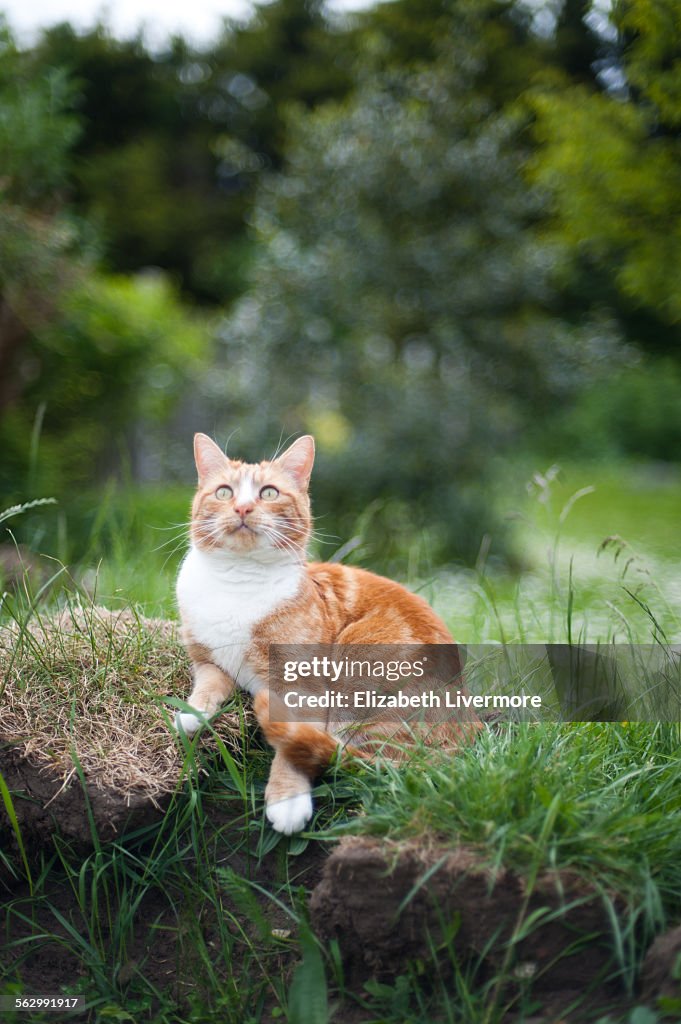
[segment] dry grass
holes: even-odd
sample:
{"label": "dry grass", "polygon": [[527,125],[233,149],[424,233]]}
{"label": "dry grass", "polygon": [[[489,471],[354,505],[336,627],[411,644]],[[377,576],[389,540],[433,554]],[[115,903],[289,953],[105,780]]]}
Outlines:
{"label": "dry grass", "polygon": [[[175,710],[165,705],[162,698],[171,696],[186,700],[190,689],[189,663],[177,635],[176,624],[168,620],[143,618],[130,609],[114,611],[98,606],[77,606],[45,619],[35,614],[26,627],[13,623],[0,629],[0,737],[66,782],[76,773],[74,752],[89,783],[129,794],[142,792],[152,798],[176,788],[186,753],[170,725]],[[215,725],[218,732],[231,747],[240,741],[239,712],[226,712]],[[209,734],[200,742],[211,743]]]}

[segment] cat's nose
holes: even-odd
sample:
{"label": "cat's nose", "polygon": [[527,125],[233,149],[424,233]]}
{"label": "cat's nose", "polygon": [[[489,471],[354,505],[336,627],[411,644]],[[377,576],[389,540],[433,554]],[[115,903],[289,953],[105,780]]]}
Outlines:
{"label": "cat's nose", "polygon": [[235,512],[243,519],[254,510],[254,503],[250,502],[244,502],[238,505],[235,505]]}

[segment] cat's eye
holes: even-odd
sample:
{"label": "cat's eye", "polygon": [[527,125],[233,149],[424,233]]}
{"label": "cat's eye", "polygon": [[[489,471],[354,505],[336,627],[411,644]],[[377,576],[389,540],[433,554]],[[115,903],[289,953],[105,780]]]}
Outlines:
{"label": "cat's eye", "polygon": [[263,487],[260,491],[260,498],[264,500],[274,500],[279,496],[279,492],[277,488],[270,485],[268,485]]}
{"label": "cat's eye", "polygon": [[215,493],[216,497],[221,500],[228,500],[233,496],[233,492],[232,488],[226,485],[221,485],[223,486],[218,487]]}

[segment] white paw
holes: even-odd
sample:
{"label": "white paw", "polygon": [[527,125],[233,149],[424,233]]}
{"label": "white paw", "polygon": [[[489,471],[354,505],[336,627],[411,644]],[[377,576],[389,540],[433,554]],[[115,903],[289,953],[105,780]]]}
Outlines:
{"label": "white paw", "polygon": [[190,736],[197,732],[205,723],[205,718],[199,717],[195,714],[182,712],[178,711],[175,716],[175,727],[178,732],[183,732],[187,735]]}
{"label": "white paw", "polygon": [[277,831],[288,835],[300,831],[311,818],[313,812],[312,799],[310,793],[302,793],[274,802],[268,803],[266,807],[266,815],[273,828]]}

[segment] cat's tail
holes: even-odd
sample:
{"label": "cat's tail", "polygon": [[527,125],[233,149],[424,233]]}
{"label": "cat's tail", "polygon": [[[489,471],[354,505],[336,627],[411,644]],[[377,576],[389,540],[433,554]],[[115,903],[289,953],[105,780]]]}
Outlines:
{"label": "cat's tail", "polygon": [[314,778],[321,770],[330,764],[339,752],[344,756],[370,760],[370,756],[354,747],[345,745],[331,734],[313,724],[293,721],[273,720],[271,712],[269,692],[262,688],[254,698],[254,709],[258,722],[268,742],[296,768],[310,778]]}

